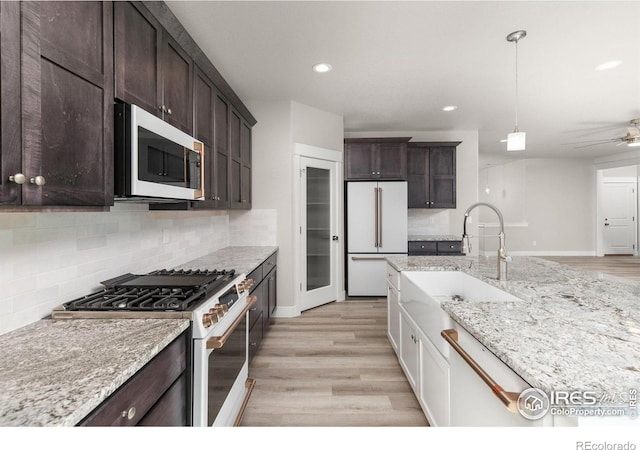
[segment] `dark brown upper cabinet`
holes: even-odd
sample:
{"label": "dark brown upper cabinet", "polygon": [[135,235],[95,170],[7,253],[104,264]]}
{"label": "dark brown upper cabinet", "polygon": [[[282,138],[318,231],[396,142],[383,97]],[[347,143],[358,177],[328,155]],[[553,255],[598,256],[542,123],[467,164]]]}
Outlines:
{"label": "dark brown upper cabinet", "polygon": [[349,138],[344,140],[345,174],[345,180],[376,180],[380,179],[397,180],[405,180],[407,176],[407,143],[411,138],[404,137],[400,138]]}
{"label": "dark brown upper cabinet", "polygon": [[234,108],[231,108],[229,119],[229,168],[230,204],[230,209],[251,209],[251,127],[240,115]]}
{"label": "dark brown upper cabinet", "polygon": [[116,75],[115,80],[115,96],[126,102],[138,105],[189,134],[193,134],[193,60],[164,29],[153,15],[141,4],[117,1],[114,6],[115,52]]}
{"label": "dark brown upper cabinet", "polygon": [[[3,179],[10,180],[11,188],[0,191],[0,203],[4,205],[53,206],[103,206],[113,204],[113,175],[112,171],[113,131],[113,19],[111,2],[88,2],[9,2],[2,5],[2,44],[3,138],[2,159],[9,158],[9,174],[6,179],[3,166]],[[12,64],[16,48],[20,49],[20,87],[5,97],[6,90],[15,80],[15,68]],[[5,106],[20,104],[13,112],[21,111],[20,139],[16,138],[15,118],[11,118],[5,125]],[[16,7],[20,9],[20,17],[16,22],[21,30],[18,42],[13,28],[4,22],[16,14]],[[5,139],[14,144],[10,147],[6,146]],[[5,128],[12,131],[5,137]]]}
{"label": "dark brown upper cabinet", "polygon": [[407,175],[408,187],[408,208],[456,208],[456,149],[460,142],[409,142],[407,149],[407,161],[408,171]]}
{"label": "dark brown upper cabinet", "polygon": [[197,66],[194,75],[195,136],[205,144],[205,201],[192,202],[192,207],[207,209],[225,209],[229,208],[228,183],[228,144],[227,140],[228,132],[228,104],[220,95],[211,81]]}

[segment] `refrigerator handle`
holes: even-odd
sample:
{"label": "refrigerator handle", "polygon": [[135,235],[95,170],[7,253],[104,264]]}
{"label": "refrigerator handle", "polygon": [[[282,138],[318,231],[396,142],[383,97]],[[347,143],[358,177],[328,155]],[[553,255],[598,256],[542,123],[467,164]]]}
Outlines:
{"label": "refrigerator handle", "polygon": [[375,235],[375,240],[374,245],[376,248],[379,246],[378,241],[378,228],[379,212],[378,207],[379,203],[378,198],[378,188],[374,186],[374,192],[375,212],[374,225],[375,229],[374,233]]}
{"label": "refrigerator handle", "polygon": [[382,241],[382,220],[383,216],[382,211],[382,187],[378,188],[378,207],[379,213],[378,218],[379,216],[378,225],[378,247],[382,247],[383,246]]}

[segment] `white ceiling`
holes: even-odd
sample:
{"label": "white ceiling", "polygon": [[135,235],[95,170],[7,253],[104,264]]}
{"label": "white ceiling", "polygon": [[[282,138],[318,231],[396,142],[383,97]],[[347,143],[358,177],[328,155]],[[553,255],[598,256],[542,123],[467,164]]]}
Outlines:
{"label": "white ceiling", "polygon": [[[629,120],[640,117],[640,1],[536,1],[408,1],[279,1],[167,1],[169,7],[242,100],[292,100],[344,116],[345,131],[479,130],[480,155],[487,163],[508,158],[560,157],[591,157],[624,152],[627,147],[610,144],[578,149],[569,142],[624,137]],[[527,151],[507,154],[505,144],[500,142],[515,126],[515,44],[506,41],[507,34],[523,28],[528,34],[518,45],[519,99],[519,129],[527,133]],[[319,61],[330,63],[334,70],[324,75],[313,73],[310,67]],[[620,67],[607,71],[595,71],[596,65],[611,60],[622,60]],[[457,105],[459,109],[445,114],[441,109],[444,105]]]}

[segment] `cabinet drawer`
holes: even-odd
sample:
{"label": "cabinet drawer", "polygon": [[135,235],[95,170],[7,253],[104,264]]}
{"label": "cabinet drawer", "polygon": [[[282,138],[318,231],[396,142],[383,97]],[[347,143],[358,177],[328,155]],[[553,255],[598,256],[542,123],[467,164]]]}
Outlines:
{"label": "cabinet drawer", "polygon": [[163,395],[180,375],[186,370],[186,339],[184,334],[170,344],[111,396],[82,422],[82,426],[131,426],[137,424]]}
{"label": "cabinet drawer", "polygon": [[261,313],[253,326],[249,329],[249,340],[248,344],[249,350],[249,361],[254,357],[263,338],[264,331],[263,320],[265,314]]}
{"label": "cabinet drawer", "polygon": [[395,269],[389,264],[387,264],[386,274],[387,278],[387,280],[391,285],[391,286],[397,290],[400,290],[400,272]]}
{"label": "cabinet drawer", "polygon": [[153,407],[148,414],[143,417],[138,424],[140,426],[188,426],[188,420],[187,410],[188,406],[187,402],[186,371],[178,379]]}
{"label": "cabinet drawer", "polygon": [[256,289],[262,280],[263,278],[263,265],[260,265],[250,273],[247,276],[248,279],[252,279],[254,282],[250,292],[251,293]]}
{"label": "cabinet drawer", "polygon": [[437,250],[438,254],[461,254],[461,241],[438,241],[437,244]]}
{"label": "cabinet drawer", "polygon": [[269,257],[262,265],[263,269],[263,276],[267,276],[274,267],[276,267],[277,261],[277,253],[275,253]]}
{"label": "cabinet drawer", "polygon": [[408,251],[409,255],[437,255],[437,243],[432,241],[408,241]]}
{"label": "cabinet drawer", "polygon": [[265,283],[263,282],[256,287],[255,284],[251,294],[257,296],[257,300],[254,304],[249,311],[249,327],[251,328],[265,309],[265,300],[266,296],[265,289]]}

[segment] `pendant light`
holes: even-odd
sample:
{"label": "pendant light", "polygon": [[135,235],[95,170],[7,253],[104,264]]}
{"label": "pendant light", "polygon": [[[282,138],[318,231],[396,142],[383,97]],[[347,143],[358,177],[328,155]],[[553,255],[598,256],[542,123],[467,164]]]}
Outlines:
{"label": "pendant light", "polygon": [[516,100],[516,108],[515,127],[513,132],[507,135],[507,151],[520,151],[525,150],[525,144],[526,136],[525,132],[520,131],[518,127],[518,41],[526,36],[526,30],[518,30],[507,35],[507,41],[511,42],[515,42],[516,48],[516,68],[515,72]]}

